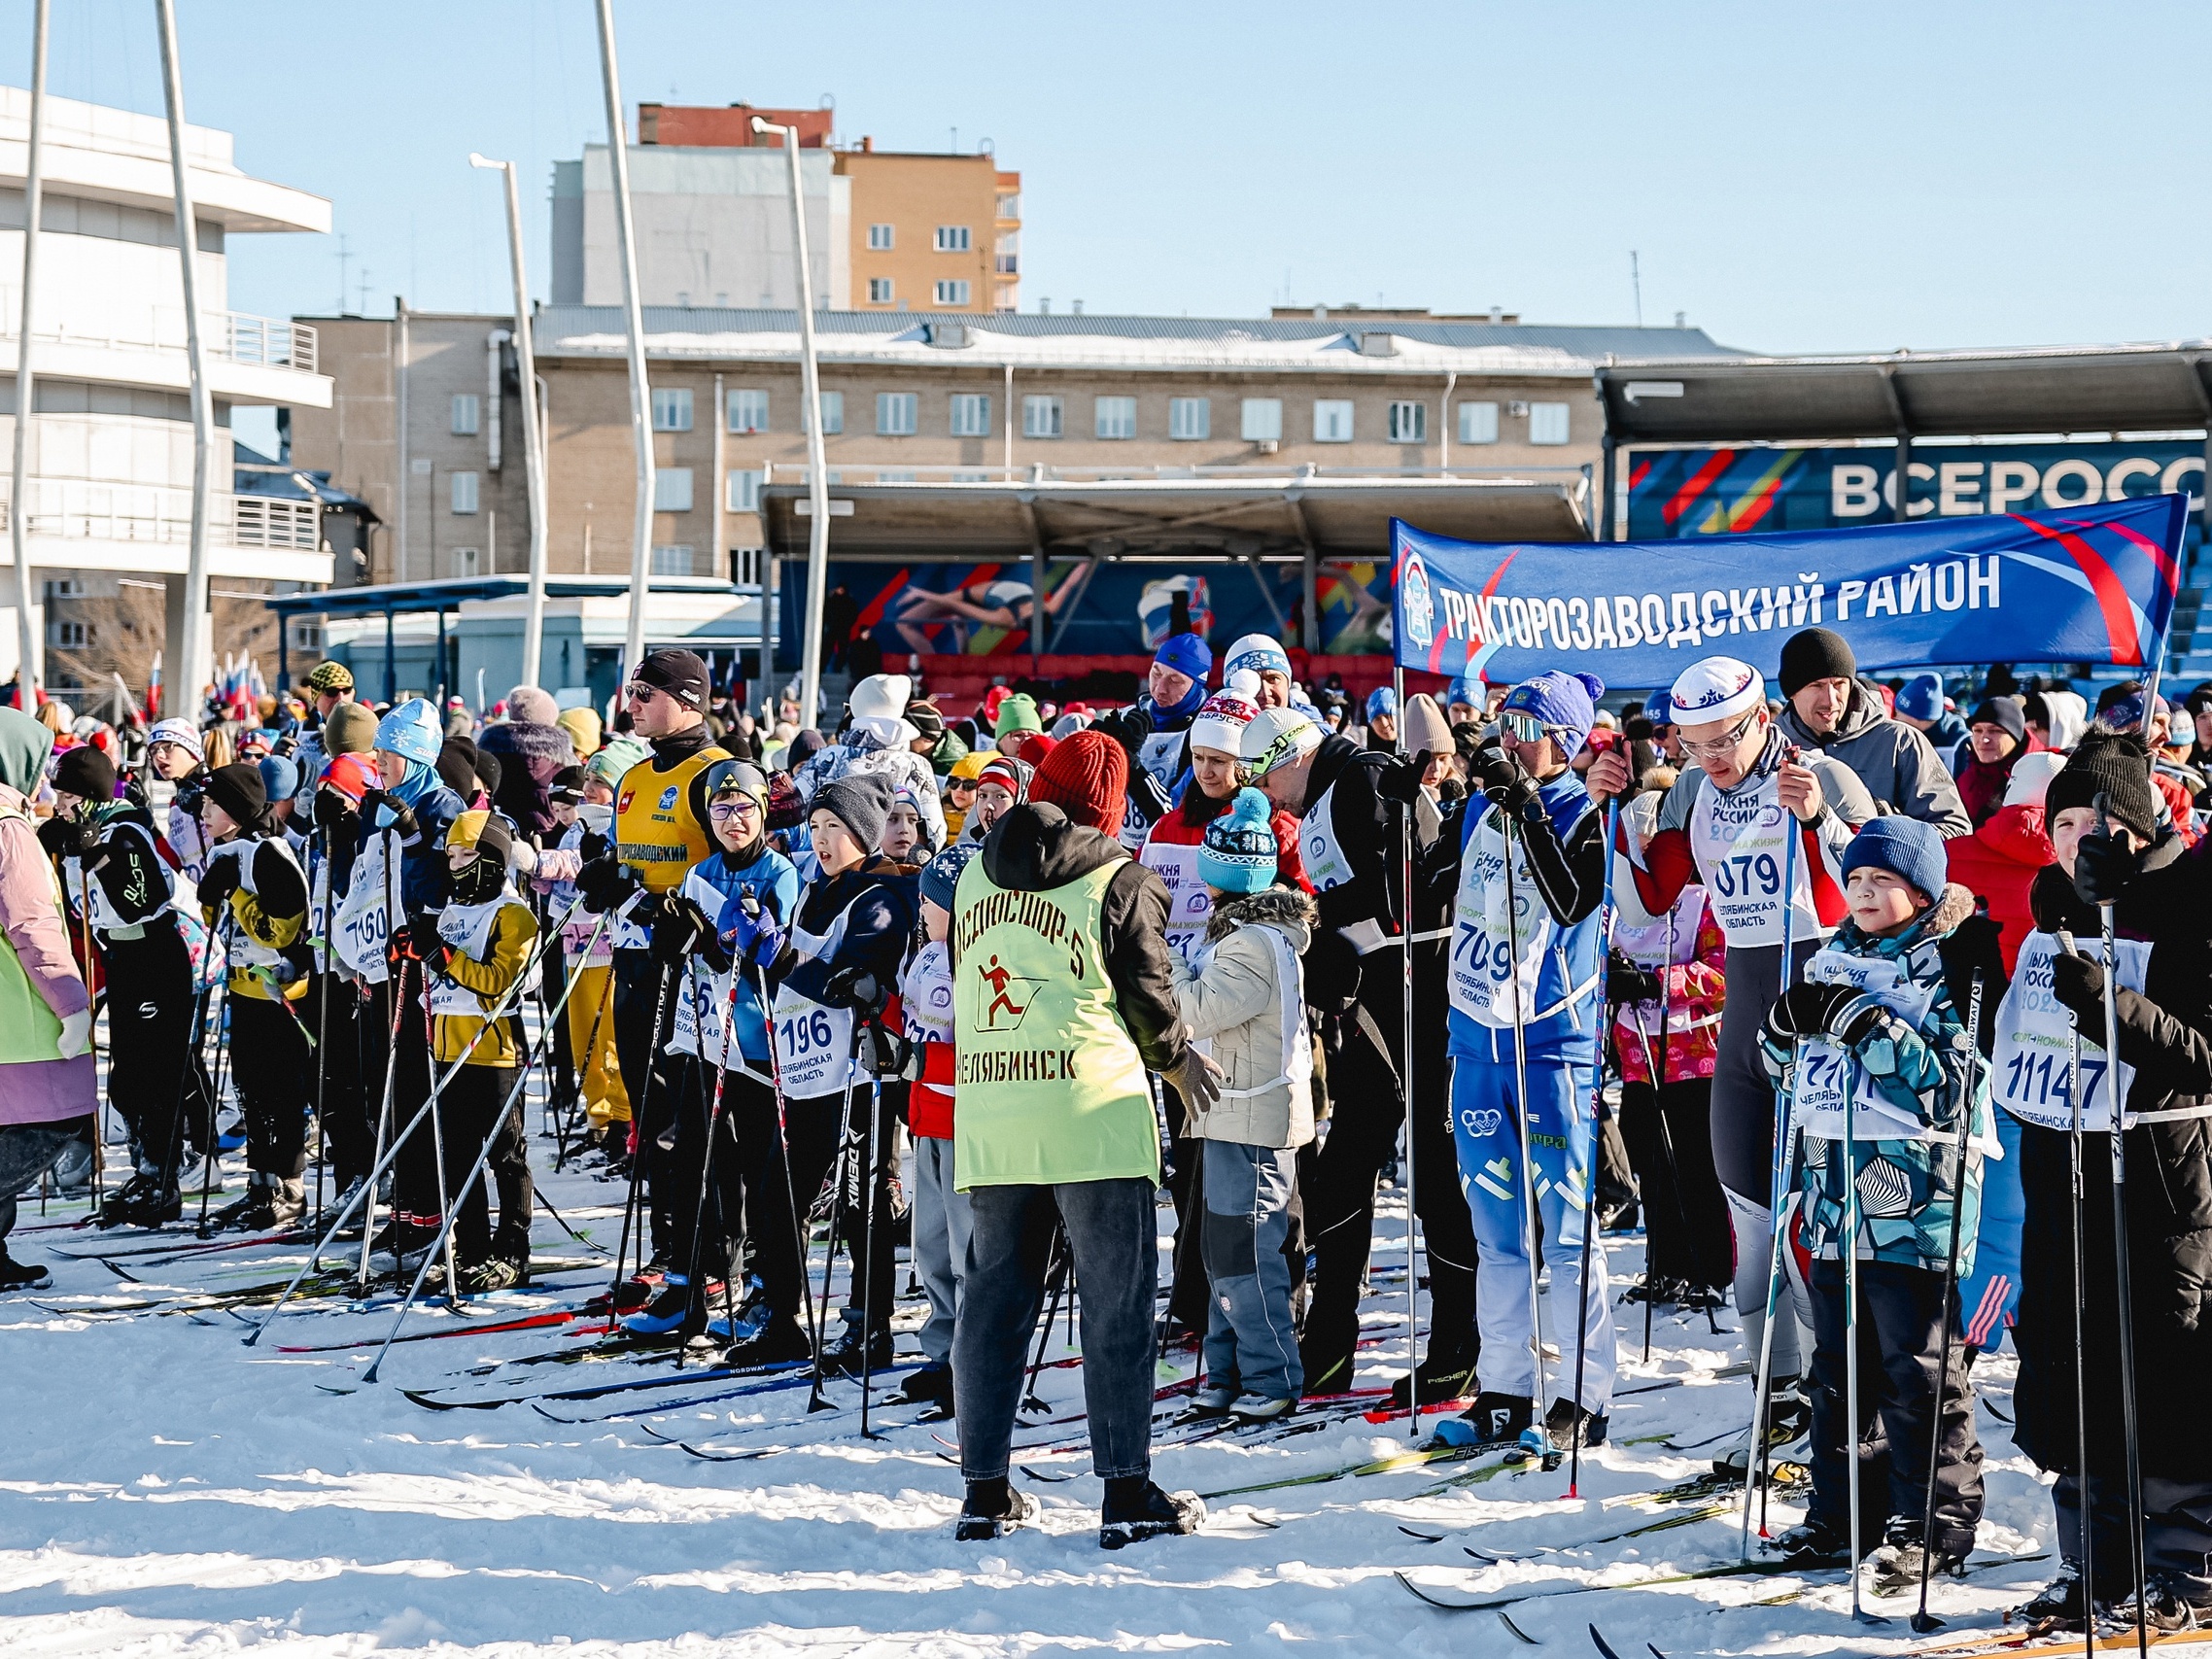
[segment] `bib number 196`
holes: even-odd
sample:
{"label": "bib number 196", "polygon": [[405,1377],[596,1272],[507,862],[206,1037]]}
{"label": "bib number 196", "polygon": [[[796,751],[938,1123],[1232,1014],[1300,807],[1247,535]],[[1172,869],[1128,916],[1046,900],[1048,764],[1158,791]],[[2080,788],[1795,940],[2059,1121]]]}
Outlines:
{"label": "bib number 196", "polygon": [[786,1020],[779,1024],[786,1054],[794,1059],[827,1048],[833,1039],[828,1011],[817,1008],[811,1013]]}

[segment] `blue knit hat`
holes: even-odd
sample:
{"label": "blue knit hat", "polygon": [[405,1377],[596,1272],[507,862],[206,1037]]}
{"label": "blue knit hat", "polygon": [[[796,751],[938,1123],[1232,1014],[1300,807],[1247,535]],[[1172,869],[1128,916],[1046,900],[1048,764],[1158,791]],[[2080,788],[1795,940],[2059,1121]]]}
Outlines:
{"label": "blue knit hat", "polygon": [[1898,715],[1932,721],[1940,718],[1944,708],[1944,686],[1940,674],[1931,672],[1913,676],[1898,690],[1895,700],[1895,711]]}
{"label": "blue knit hat", "polygon": [[444,742],[444,724],[433,705],[427,699],[415,698],[397,705],[386,714],[377,729],[374,746],[426,766],[435,767]]}
{"label": "blue knit hat", "polygon": [[1538,674],[1516,685],[1503,700],[1501,709],[1532,714],[1545,726],[1560,734],[1561,752],[1571,760],[1584,745],[1595,718],[1595,700],[1604,694],[1606,684],[1595,675],[1553,670]]}
{"label": "blue knit hat", "polygon": [[1170,634],[1164,638],[1156,652],[1154,661],[1201,683],[1209,676],[1213,664],[1213,652],[1205,640],[1195,633]]}
{"label": "blue knit hat", "polygon": [[295,762],[286,757],[265,754],[257,761],[262,777],[267,799],[272,803],[291,799],[298,793],[299,771]]}
{"label": "blue knit hat", "polygon": [[1665,688],[1652,693],[1645,703],[1643,713],[1655,727],[1675,724],[1674,709],[1670,692]]}
{"label": "blue knit hat", "polygon": [[982,850],[980,843],[958,843],[936,855],[922,870],[919,879],[920,897],[948,912],[951,911],[958,882],[967,863]]}
{"label": "blue knit hat", "polygon": [[1365,716],[1370,722],[1379,715],[1397,716],[1398,709],[1395,692],[1391,686],[1379,686],[1370,692],[1365,702]]}
{"label": "blue knit hat", "polygon": [[1463,674],[1452,680],[1447,688],[1443,703],[1447,709],[1455,704],[1465,705],[1480,710],[1485,707],[1486,687],[1478,674]]}
{"label": "blue knit hat", "polygon": [[1876,817],[1856,832],[1844,854],[1841,868],[1846,879],[1856,868],[1871,867],[1891,872],[1915,887],[1931,903],[1941,895],[1948,881],[1948,863],[1943,835],[1927,822],[1894,814]]}
{"label": "blue knit hat", "polygon": [[1267,797],[1256,788],[1240,788],[1228,811],[1208,824],[1195,860],[1200,881],[1222,891],[1242,894],[1262,891],[1275,884],[1278,869],[1278,847],[1271,823],[1271,812]]}

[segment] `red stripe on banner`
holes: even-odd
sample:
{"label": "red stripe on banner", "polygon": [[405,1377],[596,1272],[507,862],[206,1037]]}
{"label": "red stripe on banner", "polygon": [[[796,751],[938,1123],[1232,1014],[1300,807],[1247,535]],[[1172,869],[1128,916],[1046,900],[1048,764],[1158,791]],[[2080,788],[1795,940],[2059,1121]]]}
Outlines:
{"label": "red stripe on banner", "polygon": [[1627,489],[1632,495],[1648,474],[1652,465],[1649,460],[1642,460],[1632,469],[1627,482]]}
{"label": "red stripe on banner", "polygon": [[1668,501],[1663,508],[1663,519],[1670,526],[1674,525],[1717,479],[1736,459],[1736,451],[1724,449],[1715,452],[1682,486]]}
{"label": "red stripe on banner", "polygon": [[2069,553],[2090,582],[2104,621],[2115,666],[2140,666],[2143,662],[2142,642],[2136,636],[2130,605],[2123,582],[2107,562],[2079,535],[2046,526],[2021,514],[2008,515],[2047,539],[2056,541]]}
{"label": "red stripe on banner", "polygon": [[861,611],[853,626],[853,633],[858,634],[871,629],[879,623],[890,601],[906,586],[911,576],[910,570],[903,567],[889,579],[871,602]]}
{"label": "red stripe on banner", "polygon": [[1802,853],[1807,862],[1815,912],[1823,927],[1832,928],[1839,925],[1849,912],[1849,905],[1843,892],[1829,873],[1821,844],[1815,828],[1800,824],[1800,830],[1803,841]]}
{"label": "red stripe on banner", "polygon": [[2177,593],[2182,581],[2178,569],[2163,546],[2124,524],[2113,522],[2105,526],[2141,549],[2157,568],[2169,593]]}
{"label": "red stripe on banner", "polygon": [[1772,510],[1783,481],[1778,477],[1766,481],[1732,512],[1730,528],[1733,532],[1746,532],[1752,529]]}
{"label": "red stripe on banner", "polygon": [[[1486,601],[1493,598],[1503,575],[1518,554],[1517,549],[1506,555],[1480,591],[1479,599]],[[1442,639],[1441,635],[1430,654],[1429,668],[1431,672],[1441,672],[1438,666]],[[1470,646],[1474,643],[1470,630]],[[1473,653],[1471,649],[1468,653],[1470,658]]]}

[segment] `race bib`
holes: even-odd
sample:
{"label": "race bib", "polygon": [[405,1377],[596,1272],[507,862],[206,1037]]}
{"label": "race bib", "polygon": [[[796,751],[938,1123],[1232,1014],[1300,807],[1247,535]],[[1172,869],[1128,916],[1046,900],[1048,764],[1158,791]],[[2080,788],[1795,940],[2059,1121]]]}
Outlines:
{"label": "race bib", "polygon": [[[2038,930],[2028,934],[2020,950],[2012,983],[1998,1009],[1991,1088],[1997,1103],[2024,1123],[2064,1132],[2073,1128],[2071,1091],[2076,1030],[2072,1015],[2052,995],[2053,966],[2058,946],[2054,934]],[[2085,1037],[2080,1040],[2081,1127],[2087,1132],[2109,1132],[2112,1126],[2113,1070],[2104,1049]],[[2145,941],[2118,940],[2119,984],[2139,992],[2144,986],[2150,947]],[[2124,1103],[2133,1081],[2134,1068],[2122,1063],[2116,1086]],[[2098,943],[2087,948],[2092,955],[2102,949]]]}
{"label": "race bib", "polygon": [[781,988],[774,1004],[774,1032],[781,1084],[787,1098],[811,1098],[841,1092],[846,1086],[852,1055],[853,1018],[850,1010],[830,1008]]}
{"label": "race bib", "polygon": [[333,920],[333,946],[340,961],[370,984],[380,984],[387,978],[386,953],[390,932],[387,855],[390,832],[372,834],[355,861],[349,889],[339,905]]}
{"label": "race bib", "polygon": [[1141,861],[1159,876],[1169,894],[1169,906],[1165,936],[1169,946],[1189,964],[1201,945],[1213,909],[1213,896],[1197,873],[1198,847],[1147,843],[1142,849]]}
{"label": "race bib", "polygon": [[[1951,1138],[1947,1132],[1923,1124],[1916,1115],[1893,1104],[1876,1089],[1850,1051],[1824,1038],[1802,1041],[1798,1050],[1794,1106],[1807,1137],[1839,1142],[1846,1138],[1845,1110],[1850,1110],[1849,1133],[1854,1140],[1931,1141]],[[1916,1029],[1925,1017],[1936,987],[1913,985],[1895,960],[1850,955],[1831,948],[1820,950],[1805,965],[1806,983],[1841,985],[1869,992]]]}
{"label": "race bib", "polygon": [[1544,956],[1556,930],[1527,862],[1523,842],[1513,843],[1512,905],[1507,904],[1504,839],[1494,810],[1484,813],[1464,850],[1455,908],[1448,991],[1453,1008],[1487,1027],[1510,1029],[1517,1014],[1525,1023],[1547,1015],[1537,1003]]}
{"label": "race bib", "polygon": [[1332,818],[1333,782],[1320,800],[1299,821],[1299,842],[1305,874],[1316,891],[1326,891],[1353,881],[1355,873],[1334,834]]}
{"label": "race bib", "polygon": [[[1712,786],[1702,789],[1691,820],[1691,848],[1708,891],[1708,901],[1732,949],[1780,945],[1784,930],[1783,871],[1794,819],[1779,799],[1779,778],[1772,775],[1731,796]],[[1811,875],[1802,846],[1795,870],[1793,938],[1810,941],[1825,934],[1813,903]]]}

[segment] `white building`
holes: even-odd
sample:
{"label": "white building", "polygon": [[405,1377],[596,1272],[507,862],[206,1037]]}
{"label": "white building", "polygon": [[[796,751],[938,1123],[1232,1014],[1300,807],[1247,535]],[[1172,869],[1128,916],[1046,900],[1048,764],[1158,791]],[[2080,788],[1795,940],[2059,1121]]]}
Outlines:
{"label": "white building", "polygon": [[[165,589],[169,660],[175,662],[189,551],[193,456],[184,306],[166,123],[162,119],[49,96],[46,103],[42,230],[30,330],[36,385],[27,489],[34,606],[44,600],[95,601],[128,587]],[[246,176],[233,163],[229,133],[188,126],[189,180],[195,209],[202,329],[217,432],[208,571],[219,594],[225,580],[328,583],[332,573],[314,504],[234,497],[227,427],[234,405],[329,406],[332,383],[317,371],[315,329],[284,320],[241,315],[227,310],[226,238],[235,233],[329,231],[329,202],[294,189]],[[0,86],[0,455],[13,454],[14,378],[22,334],[20,294],[30,93]],[[14,674],[17,652],[13,563],[0,558],[0,679]],[[86,626],[40,617],[49,644],[66,649],[83,639],[52,630]],[[14,511],[0,466],[0,512]]]}
{"label": "white building", "polygon": [[[648,146],[628,148],[640,302],[644,306],[794,308],[797,302],[792,243],[789,157],[782,149]],[[623,299],[608,149],[591,144],[580,160],[554,164],[551,294],[555,303],[620,305]],[[850,177],[833,172],[837,155],[825,149],[801,149],[800,165],[814,302],[821,309],[846,310],[850,304]]]}

